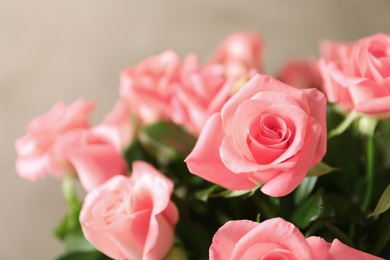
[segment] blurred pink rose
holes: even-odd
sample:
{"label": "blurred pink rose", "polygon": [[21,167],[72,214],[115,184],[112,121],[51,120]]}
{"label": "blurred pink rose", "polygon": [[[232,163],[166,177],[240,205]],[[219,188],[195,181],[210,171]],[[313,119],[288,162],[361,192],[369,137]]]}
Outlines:
{"label": "blurred pink rose", "polygon": [[299,229],[292,224],[281,218],[274,218],[259,223],[247,220],[230,221],[225,224],[215,233],[209,252],[209,260],[220,260],[257,259],[290,259],[309,260],[313,259],[311,249]]}
{"label": "blurred pink rose", "polygon": [[318,61],[314,59],[302,60],[297,59],[295,60],[291,60],[286,63],[281,69],[279,73],[280,80],[285,83],[300,89],[307,88],[316,88],[320,89],[322,85],[322,79],[320,74],[318,65]]}
{"label": "blurred pink rose", "polygon": [[159,120],[169,119],[171,111],[170,107],[173,88],[172,85],[176,84],[179,66],[179,58],[173,51],[165,51],[159,55],[148,58],[136,66],[125,70],[121,73],[120,90],[120,96],[128,102],[131,110],[145,123],[152,123]]}
{"label": "blurred pink rose", "polygon": [[91,243],[100,251],[114,259],[142,259],[146,260],[161,259],[167,254],[174,241],[174,227],[178,220],[178,212],[176,207],[170,199],[173,187],[172,181],[167,178],[147,163],[138,161],[133,163],[133,172],[131,177],[115,176],[101,186],[93,190],[86,196],[80,216],[80,220],[85,237]]}
{"label": "blurred pink rose", "polygon": [[89,127],[88,120],[89,115],[94,106],[94,102],[87,102],[80,99],[67,106],[60,102],[57,102],[50,111],[36,118],[28,125],[26,135],[16,140],[16,148],[18,156],[16,163],[16,171],[22,177],[30,180],[34,180],[50,175],[62,178],[67,175],[73,174],[73,168],[63,157],[59,152],[59,146],[55,144],[60,140],[63,135],[76,129],[85,129]]}
{"label": "blurred pink rose", "polygon": [[195,135],[199,135],[200,131],[211,114],[219,111],[223,105],[232,94],[233,81],[226,78],[223,65],[217,64],[210,64],[200,68],[196,55],[188,55],[183,64],[180,76],[180,84],[176,84],[172,113],[173,122],[177,124],[182,124],[189,128],[190,132]]}
{"label": "blurred pink rose", "polygon": [[264,184],[261,189],[263,193],[273,196],[283,196],[293,191],[304,178],[308,170],[321,160],[326,151],[326,100],[323,94],[316,89],[297,89],[276,80],[271,77],[257,74],[226,102],[220,113],[213,114],[206,123],[193,150],[186,159],[187,166],[192,173],[212,182],[231,190],[247,190],[255,188],[257,184]]}
{"label": "blurred pink rose", "polygon": [[361,39],[354,43],[349,44],[326,42],[322,44],[321,49],[323,57],[320,62],[320,69],[324,82],[324,90],[330,102],[338,103],[348,110],[353,110],[365,114],[381,117],[390,115],[390,35],[382,34],[378,34]]}
{"label": "blurred pink rose", "polygon": [[371,260],[378,260],[383,259],[373,255],[357,250],[346,245],[341,242],[337,239],[336,239],[331,243],[326,242],[325,240],[319,237],[314,237],[314,236],[306,239],[308,243],[312,250],[314,256],[313,260],[329,260],[348,259]]}
{"label": "blurred pink rose", "polygon": [[236,32],[228,36],[223,42],[219,44],[215,53],[210,60],[211,63],[222,63],[225,67],[227,75],[234,78],[240,77],[244,75],[253,70],[257,72],[262,70],[263,48],[263,44],[260,35],[253,33]]}
{"label": "blurred pink rose", "polygon": [[92,130],[79,130],[70,132],[59,140],[60,151],[63,156],[67,160],[77,173],[80,181],[85,190],[89,191],[105,182],[113,176],[126,173],[127,167],[126,162],[119,152],[111,142],[103,136],[95,134]]}
{"label": "blurred pink rose", "polygon": [[129,106],[124,100],[119,100],[115,105],[113,109],[106,117],[102,123],[94,127],[92,131],[96,134],[103,136],[109,140],[114,146],[118,151],[124,151],[131,143],[133,139],[135,132],[134,126],[132,120],[130,111]]}

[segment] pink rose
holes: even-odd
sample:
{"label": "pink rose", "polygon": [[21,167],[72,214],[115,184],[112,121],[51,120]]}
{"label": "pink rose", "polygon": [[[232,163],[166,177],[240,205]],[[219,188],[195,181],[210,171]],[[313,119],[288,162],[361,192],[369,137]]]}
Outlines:
{"label": "pink rose", "polygon": [[114,259],[143,259],[147,260],[162,259],[168,252],[174,242],[174,227],[178,220],[178,212],[176,207],[170,199],[173,187],[172,181],[167,178],[147,163],[138,161],[133,163],[133,172],[131,177],[119,176],[114,177],[99,187],[87,194],[80,215],[80,220],[85,237],[91,243],[100,251]]}
{"label": "pink rose", "polygon": [[318,61],[313,59],[306,60],[292,60],[286,63],[282,68],[279,73],[280,80],[285,83],[300,89],[307,88],[321,88],[322,84],[322,79],[319,70],[318,65]]}
{"label": "pink rose", "polygon": [[370,260],[379,260],[380,258],[352,248],[342,243],[336,238],[331,244],[319,237],[310,237],[306,239],[297,227],[281,218],[272,218],[259,223],[247,220],[230,221],[223,225],[215,234],[209,252],[209,260],[216,260],[257,259],[265,259],[327,260],[349,259]]}
{"label": "pink rose", "polygon": [[210,64],[200,68],[196,55],[188,55],[183,64],[181,71],[180,84],[176,84],[172,113],[173,123],[185,125],[193,135],[199,135],[200,131],[211,114],[218,112],[226,101],[233,93],[233,80],[226,79],[224,68],[221,64]]}
{"label": "pink rose", "polygon": [[179,65],[179,59],[175,53],[171,51],[165,51],[159,55],[148,58],[135,67],[126,69],[121,73],[120,92],[121,97],[127,101],[128,101],[131,110],[145,123],[152,123],[159,120],[169,119],[171,111],[171,98],[173,89],[172,85],[176,84]]}
{"label": "pink rose", "polygon": [[323,57],[320,62],[320,68],[324,82],[324,89],[329,101],[338,103],[348,110],[353,110],[365,114],[381,117],[390,115],[390,36],[385,34],[377,34],[350,44],[323,42],[322,47]]}
{"label": "pink rose", "polygon": [[73,173],[73,169],[69,163],[65,160],[59,152],[59,148],[56,143],[60,140],[63,135],[76,129],[85,129],[89,127],[88,121],[88,117],[94,106],[94,102],[86,102],[80,99],[67,106],[60,102],[56,103],[50,111],[34,119],[27,127],[27,134],[16,141],[16,148],[18,156],[16,163],[16,169],[18,174],[22,177],[31,180],[35,180],[43,177],[47,175],[52,175],[60,178]]}
{"label": "pink rose", "polygon": [[77,131],[73,131],[64,136],[59,142],[59,149],[61,154],[76,171],[80,181],[85,190],[89,191],[105,182],[113,176],[126,173],[127,167],[126,162],[117,149],[110,141],[110,140],[96,134],[90,130],[79,130]]}
{"label": "pink rose", "polygon": [[261,71],[262,67],[263,51],[263,44],[260,35],[253,33],[248,33],[238,32],[230,35],[218,46],[216,51],[210,60],[211,63],[221,63],[225,66],[227,75],[231,77],[240,77],[247,74],[250,70]]}
{"label": "pink rose", "polygon": [[274,218],[259,223],[247,220],[230,221],[225,224],[215,233],[209,252],[209,260],[215,260],[258,259],[290,259],[309,260],[313,259],[313,255],[309,246],[300,230],[290,223],[281,218]]}
{"label": "pink rose", "polygon": [[348,259],[371,260],[378,260],[383,259],[372,255],[355,249],[348,246],[344,244],[337,239],[336,239],[331,243],[326,242],[325,240],[319,237],[314,237],[314,236],[306,239],[308,243],[312,250],[314,256],[313,260],[329,260]]}
{"label": "pink rose", "polygon": [[249,81],[230,99],[224,105],[220,113],[213,114],[206,123],[193,150],[186,159],[187,165],[191,172],[207,180],[231,190],[248,190],[254,188],[259,184],[264,184],[261,189],[263,193],[273,196],[283,196],[293,191],[304,178],[308,170],[321,160],[326,151],[326,100],[323,94],[316,89],[297,89],[276,80],[271,77],[258,74]]}
{"label": "pink rose", "polygon": [[115,147],[118,151],[122,151],[126,149],[131,143],[133,138],[135,129],[134,128],[131,117],[129,106],[126,101],[120,100],[115,105],[113,109],[106,117],[102,123],[94,127],[92,131],[97,134],[102,136],[108,139]]}

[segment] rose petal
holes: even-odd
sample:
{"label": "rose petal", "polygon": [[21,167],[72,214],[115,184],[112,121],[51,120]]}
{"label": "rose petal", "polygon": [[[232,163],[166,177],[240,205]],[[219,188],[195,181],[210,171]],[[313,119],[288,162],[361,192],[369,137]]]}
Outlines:
{"label": "rose petal", "polygon": [[305,239],[311,248],[313,255],[313,260],[322,260],[329,259],[329,251],[331,244],[327,242],[323,239],[320,237],[311,236],[311,237]]}
{"label": "rose petal", "polygon": [[218,259],[234,259],[231,258],[234,249],[238,241],[250,231],[254,228],[259,224],[255,222],[247,220],[238,220],[236,221],[230,221],[226,223],[220,228],[218,230],[215,234],[209,251],[209,258],[217,260]]}
{"label": "rose petal", "polygon": [[289,251],[301,260],[312,259],[312,255],[311,250],[300,230],[290,223],[281,218],[272,218],[264,221],[252,229],[236,243],[231,259],[240,259],[251,245],[264,243],[269,244],[274,244],[281,248]]}
{"label": "rose petal", "polygon": [[221,111],[221,115],[223,122],[225,131],[230,132],[232,128],[232,125],[234,114],[240,104],[244,101],[250,99],[255,95],[260,92],[265,92],[267,91],[284,93],[288,96],[293,100],[298,103],[301,108],[305,111],[309,111],[307,104],[302,97],[304,95],[301,91],[297,89],[287,85],[269,76],[259,74],[255,74],[245,85],[245,87],[243,87],[231,98],[227,101]]}
{"label": "rose petal", "polygon": [[293,191],[302,181],[311,166],[319,140],[320,132],[321,128],[312,118],[309,121],[307,133],[304,141],[305,145],[300,152],[294,156],[298,159],[294,167],[289,170],[282,172],[263,186],[262,185],[261,191],[267,195],[277,197],[286,195]]}
{"label": "rose petal", "polygon": [[235,189],[248,190],[254,188],[256,185],[252,182],[236,174],[228,169],[221,160],[219,149],[221,145],[223,136],[222,121],[220,113],[216,113],[211,116],[205,125],[194,148],[185,160],[190,171],[190,172],[203,178],[209,181],[230,189]]}

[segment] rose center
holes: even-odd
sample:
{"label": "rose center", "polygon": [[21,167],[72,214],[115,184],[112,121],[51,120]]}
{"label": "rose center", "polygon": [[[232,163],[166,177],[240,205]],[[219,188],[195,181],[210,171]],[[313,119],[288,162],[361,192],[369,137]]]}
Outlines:
{"label": "rose center", "polygon": [[292,137],[291,124],[288,119],[285,119],[278,115],[270,113],[258,116],[251,120],[248,130],[247,143],[257,163],[264,164],[270,163],[280,156],[289,146],[291,142]]}
{"label": "rose center", "polygon": [[117,219],[124,215],[128,215],[130,213],[128,212],[131,207],[128,194],[124,192],[118,191],[120,190],[114,190],[113,193],[103,199],[103,206],[101,209],[101,216],[104,220],[106,224],[109,224],[113,222]]}

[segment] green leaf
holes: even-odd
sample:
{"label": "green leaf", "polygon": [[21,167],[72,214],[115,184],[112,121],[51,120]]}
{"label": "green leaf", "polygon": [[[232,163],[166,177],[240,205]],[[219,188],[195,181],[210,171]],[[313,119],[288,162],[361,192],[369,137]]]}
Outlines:
{"label": "green leaf", "polygon": [[196,139],[187,133],[185,131],[181,126],[168,122],[158,122],[151,125],[144,126],[141,130],[139,135],[140,141],[143,146],[150,153],[154,156],[161,162],[168,162],[177,159],[184,159],[191,151],[195,145]]}
{"label": "green leaf", "polygon": [[251,197],[261,185],[258,185],[254,188],[250,190],[236,190],[234,191],[225,189],[217,185],[213,185],[203,190],[199,191],[195,194],[196,198],[205,202],[210,198],[214,198],[218,197],[229,198],[238,197],[247,194]]}
{"label": "green leaf", "polygon": [[389,184],[383,193],[375,209],[369,216],[369,217],[373,216],[378,215],[386,211],[390,208],[390,186]]}
{"label": "green leaf", "polygon": [[217,185],[213,185],[203,190],[201,190],[195,193],[195,197],[200,200],[205,202],[209,199],[210,195],[216,192],[221,192],[221,191],[223,188]]}
{"label": "green leaf", "polygon": [[339,168],[334,168],[322,162],[318,162],[314,167],[309,170],[306,176],[306,177],[319,176],[324,175],[333,171],[339,170],[337,169]]}
{"label": "green leaf", "polygon": [[301,184],[300,184],[294,192],[294,204],[297,205],[301,204],[309,195],[312,191],[317,181],[318,177],[314,176],[312,177],[305,177]]}
{"label": "green leaf", "polygon": [[134,140],[132,143],[125,152],[124,155],[125,158],[128,166],[129,166],[130,170],[134,161],[141,160],[151,162],[152,160],[151,156],[144,150],[142,146],[138,140]]}
{"label": "green leaf", "polygon": [[74,234],[69,234],[65,237],[64,242],[64,251],[58,256],[53,259],[58,260],[78,260],[78,259],[82,260],[86,259],[87,260],[95,260],[110,259],[102,254],[91,245],[85,238],[82,233],[72,233]]}
{"label": "green leaf", "polygon": [[230,190],[226,190],[219,193],[211,194],[210,193],[210,197],[219,197],[230,198],[242,196],[246,194],[247,194],[250,196],[252,196],[261,185],[259,185],[254,188],[250,190],[233,190],[235,191]]}
{"label": "green leaf", "polygon": [[319,190],[317,193],[309,197],[292,215],[291,219],[294,224],[300,228],[306,228],[312,222],[316,220],[331,217],[335,215],[334,211],[330,204],[326,201],[324,197]]}
{"label": "green leaf", "polygon": [[339,125],[335,128],[331,130],[328,134],[328,139],[330,139],[336,136],[341,134],[350,126],[352,122],[360,116],[360,114],[354,111],[351,111]]}

